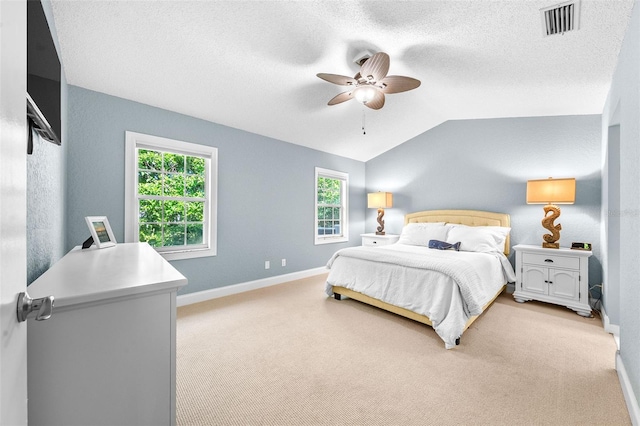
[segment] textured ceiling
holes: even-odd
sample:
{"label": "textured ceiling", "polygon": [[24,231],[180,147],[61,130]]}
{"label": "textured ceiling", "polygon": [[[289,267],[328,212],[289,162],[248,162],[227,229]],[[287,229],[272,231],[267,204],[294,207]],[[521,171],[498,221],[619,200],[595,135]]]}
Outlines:
{"label": "textured ceiling", "polygon": [[[634,0],[581,0],[580,30],[543,38],[541,9],[558,1],[521,0],[348,1],[86,1],[52,0],[64,68],[69,84],[148,104],[303,146],[366,161],[447,120],[528,116],[601,114]],[[320,72],[353,76],[359,70],[352,60],[364,49],[387,52],[392,59],[389,74],[411,76],[423,82],[417,90],[387,96],[385,107],[375,112],[352,100],[332,107],[325,104],[344,89],[315,77]],[[363,119],[366,125],[366,136],[362,131]]]}

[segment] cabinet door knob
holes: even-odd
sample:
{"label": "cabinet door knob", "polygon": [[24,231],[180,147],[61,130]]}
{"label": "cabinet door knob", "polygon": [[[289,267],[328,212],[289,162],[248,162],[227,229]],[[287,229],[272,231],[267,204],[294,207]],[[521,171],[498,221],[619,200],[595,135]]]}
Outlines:
{"label": "cabinet door knob", "polygon": [[544,261],[546,262],[553,263],[553,260],[551,259],[545,259]]}

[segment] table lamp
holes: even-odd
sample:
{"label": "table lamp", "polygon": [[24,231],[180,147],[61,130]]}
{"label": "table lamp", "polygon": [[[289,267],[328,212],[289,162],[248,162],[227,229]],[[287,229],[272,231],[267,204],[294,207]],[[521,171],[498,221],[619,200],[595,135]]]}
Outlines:
{"label": "table lamp", "polygon": [[393,203],[393,198],[392,193],[388,192],[378,192],[374,193],[368,193],[367,200],[368,198],[368,208],[378,208],[377,222],[380,224],[377,228],[376,235],[385,235],[384,228],[384,222],[383,218],[384,214],[384,208],[391,208]]}
{"label": "table lamp", "polygon": [[559,248],[560,230],[562,229],[561,224],[554,225],[554,220],[560,216],[560,208],[555,204],[574,204],[575,200],[575,178],[552,179],[551,177],[547,179],[531,180],[527,181],[527,193],[526,200],[527,204],[546,204],[544,207],[545,216],[542,220],[542,226],[551,232],[551,234],[543,234],[543,240],[542,247],[547,248]]}

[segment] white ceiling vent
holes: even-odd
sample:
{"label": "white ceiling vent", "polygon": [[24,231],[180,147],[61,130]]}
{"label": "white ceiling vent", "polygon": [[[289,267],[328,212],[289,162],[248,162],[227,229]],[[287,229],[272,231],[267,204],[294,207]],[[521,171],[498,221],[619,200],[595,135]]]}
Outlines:
{"label": "white ceiling vent", "polygon": [[541,9],[543,31],[543,35],[546,36],[557,34],[563,34],[566,32],[579,29],[580,0],[574,0]]}

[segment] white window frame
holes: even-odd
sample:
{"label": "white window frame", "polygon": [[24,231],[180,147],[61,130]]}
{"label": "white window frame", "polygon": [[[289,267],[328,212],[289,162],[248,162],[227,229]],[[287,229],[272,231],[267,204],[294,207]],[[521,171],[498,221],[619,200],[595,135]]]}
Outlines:
{"label": "white window frame", "polygon": [[126,131],[125,140],[125,242],[139,242],[138,171],[138,148],[147,149],[203,157],[207,160],[205,168],[206,172],[205,191],[207,200],[205,204],[205,214],[208,219],[203,234],[205,238],[204,246],[167,249],[157,248],[159,254],[168,260],[173,260],[217,256],[217,204],[218,160],[217,148],[149,135]]}
{"label": "white window frame", "polygon": [[[341,172],[333,170],[315,167],[315,177],[314,182],[315,186],[314,219],[314,239],[315,245],[334,243],[345,242],[349,241],[349,222],[348,218],[349,206],[349,177],[348,173]],[[341,221],[341,235],[319,235],[317,227],[318,225],[318,178],[321,177],[342,180],[341,207],[342,218]]]}

